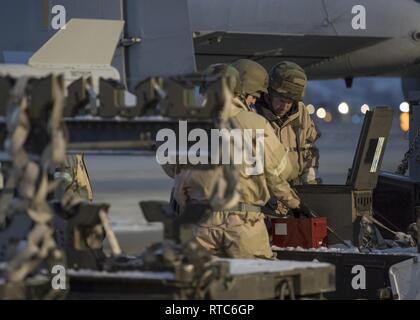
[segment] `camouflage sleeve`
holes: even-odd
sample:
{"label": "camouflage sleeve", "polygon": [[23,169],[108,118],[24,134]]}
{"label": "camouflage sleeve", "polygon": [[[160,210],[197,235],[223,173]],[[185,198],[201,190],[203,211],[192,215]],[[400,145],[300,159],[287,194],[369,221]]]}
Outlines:
{"label": "camouflage sleeve", "polygon": [[320,134],[309,114],[305,108],[304,118],[305,136],[306,146],[305,144],[306,153],[305,157],[306,161],[306,165],[304,170],[301,176],[301,184],[318,184],[321,180],[318,170],[319,166],[319,159],[320,157],[319,150],[316,145],[316,141],[320,136]]}
{"label": "camouflage sleeve", "polygon": [[306,132],[306,137],[307,141],[311,143],[315,143],[316,141],[320,136],[319,130],[316,128],[315,124],[312,119],[308,112],[305,109],[304,117],[305,119],[304,120]]}
{"label": "camouflage sleeve", "polygon": [[299,207],[300,203],[299,197],[291,187],[287,181],[287,177],[291,170],[286,150],[282,144],[279,141],[268,121],[265,130],[265,135],[264,148],[265,146],[264,158],[265,174],[267,182],[267,186],[272,196],[276,197],[279,201],[291,209]]}

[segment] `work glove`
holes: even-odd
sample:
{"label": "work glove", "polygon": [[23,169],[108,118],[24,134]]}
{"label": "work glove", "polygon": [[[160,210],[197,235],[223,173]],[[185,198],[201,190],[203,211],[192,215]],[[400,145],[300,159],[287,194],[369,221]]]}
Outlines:
{"label": "work glove", "polygon": [[266,205],[262,207],[262,212],[268,216],[272,218],[278,217],[279,218],[284,217],[282,218],[287,217],[290,211],[289,207],[288,207],[280,201],[279,201],[275,198],[271,198],[267,203]]}
{"label": "work glove", "polygon": [[298,219],[301,218],[312,218],[313,216],[310,209],[305,204],[301,203],[298,208],[292,209],[290,211],[291,215]]}

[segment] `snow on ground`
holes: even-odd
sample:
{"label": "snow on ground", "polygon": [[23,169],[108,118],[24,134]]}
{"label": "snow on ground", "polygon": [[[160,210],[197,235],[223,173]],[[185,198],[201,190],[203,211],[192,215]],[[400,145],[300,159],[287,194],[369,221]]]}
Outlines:
{"label": "snow on ground", "polygon": [[230,273],[233,275],[239,275],[257,273],[267,273],[284,272],[288,272],[300,269],[314,269],[325,268],[331,265],[326,263],[312,262],[286,261],[280,261],[258,260],[234,259],[220,259],[223,261],[228,261],[230,266]]}
{"label": "snow on ground", "polygon": [[360,252],[358,248],[354,247],[350,248],[335,246],[337,247],[328,247],[330,248],[325,247],[306,249],[299,247],[293,248],[295,247],[280,248],[282,247],[272,246],[272,251],[285,251],[308,252],[319,252],[332,253],[355,254],[364,254],[387,255],[411,255],[415,256],[418,255],[416,247],[404,248],[392,248],[381,250],[374,249],[369,252]]}

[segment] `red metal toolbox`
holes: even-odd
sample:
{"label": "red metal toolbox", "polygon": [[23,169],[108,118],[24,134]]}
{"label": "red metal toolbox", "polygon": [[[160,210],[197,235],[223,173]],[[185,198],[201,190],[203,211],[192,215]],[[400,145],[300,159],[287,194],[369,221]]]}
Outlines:
{"label": "red metal toolbox", "polygon": [[311,248],[318,248],[327,245],[327,219],[322,217],[306,219],[285,218],[277,219],[272,219],[272,244],[278,247],[300,247],[308,249]]}

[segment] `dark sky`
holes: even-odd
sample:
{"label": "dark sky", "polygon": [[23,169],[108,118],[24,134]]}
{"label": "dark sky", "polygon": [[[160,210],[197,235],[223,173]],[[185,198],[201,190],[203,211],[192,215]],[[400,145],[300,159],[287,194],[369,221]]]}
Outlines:
{"label": "dark sky", "polygon": [[317,107],[321,106],[325,107],[329,110],[337,110],[338,105],[343,101],[348,103],[352,111],[360,111],[360,107],[364,104],[368,104],[370,107],[377,106],[389,106],[395,108],[399,108],[400,103],[404,100],[401,85],[401,80],[398,78],[355,78],[351,89],[346,88],[344,80],[326,80],[310,81],[305,99],[305,103],[310,103]]}

